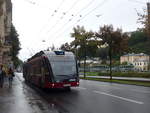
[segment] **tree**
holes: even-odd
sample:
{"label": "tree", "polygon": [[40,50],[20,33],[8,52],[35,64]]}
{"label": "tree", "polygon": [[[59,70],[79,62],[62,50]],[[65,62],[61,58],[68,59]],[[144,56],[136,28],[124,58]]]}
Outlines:
{"label": "tree", "polygon": [[[146,37],[147,39],[148,40],[143,43],[144,44],[140,43],[136,45],[137,47],[138,48],[134,47],[134,49],[132,46],[132,50],[135,51],[139,51],[149,54],[150,54],[150,45],[149,47],[150,43],[150,14],[149,13],[150,9],[149,5],[150,7],[150,3],[147,3],[147,11],[146,8],[144,9],[143,10],[144,13],[142,14],[137,12],[137,14],[139,17],[137,21],[139,22],[137,23],[141,23],[144,27],[139,30],[137,30],[144,34],[145,37],[142,37],[141,39]],[[141,47],[143,50],[141,51]]]}
{"label": "tree", "polygon": [[[145,9],[143,9],[144,14],[143,12],[143,14],[138,12],[137,13],[137,14],[139,17],[137,21],[137,22],[142,24],[143,26],[143,28],[138,29],[143,32],[147,35],[147,38],[150,45],[150,15],[146,12],[148,12],[150,11],[147,11],[148,9],[147,7],[147,10]],[[148,3],[147,6],[148,7]]]}
{"label": "tree", "polygon": [[89,58],[96,57],[98,48],[98,42],[95,38],[95,37],[92,38],[86,41],[86,45],[87,55]]}
{"label": "tree", "polygon": [[[76,39],[71,43],[71,45],[74,48],[75,54],[77,56],[77,58],[79,58],[80,59],[82,57],[84,58],[84,78],[85,78],[85,66],[86,66],[86,58],[87,58],[87,46],[90,45],[90,42],[93,42],[89,40],[94,36],[94,33],[92,31],[86,31],[83,26],[82,27],[78,26],[73,28],[73,33],[71,33],[71,37],[74,37]],[[79,52],[77,52],[77,49],[79,50]],[[78,55],[80,55],[80,56],[77,56],[77,53],[78,53]],[[79,46],[79,48],[76,47]],[[88,50],[89,52],[90,50]],[[91,46],[92,49],[93,49]],[[79,53],[79,52],[81,52]]]}
{"label": "tree", "polygon": [[110,62],[110,79],[112,79],[112,53],[114,54],[118,53],[116,54],[121,54],[126,51],[128,50],[127,41],[128,43],[128,35],[126,33],[122,33],[122,30],[120,29],[114,30],[113,26],[111,25],[105,25],[102,27],[100,27],[100,29],[95,35],[101,39],[102,39],[102,44],[104,44],[108,46],[108,54]]}
{"label": "tree", "polygon": [[101,58],[101,59],[105,61],[106,59],[107,61],[108,53],[108,47],[102,47],[98,49],[97,50],[97,54],[96,52],[97,55],[96,56]]}
{"label": "tree", "polygon": [[142,42],[146,42],[147,41],[147,37],[145,33],[142,31],[137,30],[137,31],[131,33],[131,37],[129,39],[129,46],[131,46]]}
{"label": "tree", "polygon": [[146,13],[146,9],[143,9],[144,13],[142,14],[138,12],[137,13],[138,17],[139,17],[137,21],[137,22],[142,24],[144,27],[145,28],[139,29],[145,31],[145,33],[147,33],[148,27],[148,15]]}
{"label": "tree", "polygon": [[12,60],[14,64],[15,68],[18,68],[16,67],[20,64],[20,60],[17,55],[18,55],[19,51],[21,48],[20,49],[20,44],[18,36],[19,36],[14,26],[12,24],[11,29],[10,35],[11,41],[11,45],[12,47],[10,52],[12,57]]}
{"label": "tree", "polygon": [[63,44],[62,44],[60,48],[62,50],[67,51],[71,51],[71,46],[67,43]]}
{"label": "tree", "polygon": [[140,30],[138,30],[136,31],[131,33],[131,37],[129,39],[129,44],[130,52],[139,53],[141,53],[150,54],[150,49],[149,44],[150,44],[148,40],[147,36],[145,32]]}

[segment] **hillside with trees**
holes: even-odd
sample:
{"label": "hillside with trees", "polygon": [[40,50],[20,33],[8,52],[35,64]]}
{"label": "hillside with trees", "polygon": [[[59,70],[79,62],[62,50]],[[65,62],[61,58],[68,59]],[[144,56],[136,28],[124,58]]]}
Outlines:
{"label": "hillside with trees", "polygon": [[137,30],[137,31],[132,32],[130,37],[128,43],[130,50],[129,49],[130,54],[131,52],[136,53],[144,53],[150,55],[150,42],[148,38],[148,37],[145,32],[141,30]]}
{"label": "hillside with trees", "polygon": [[139,23],[143,25],[143,27],[139,29],[135,30],[137,31],[131,32],[131,36],[130,36],[128,44],[129,44],[130,51],[128,52],[140,53],[144,53],[150,55],[150,31],[149,27],[150,29],[150,24],[148,20],[149,20],[148,17],[147,11],[146,9],[142,10],[145,12],[141,14],[142,13],[137,13],[137,14],[139,17],[137,21]]}

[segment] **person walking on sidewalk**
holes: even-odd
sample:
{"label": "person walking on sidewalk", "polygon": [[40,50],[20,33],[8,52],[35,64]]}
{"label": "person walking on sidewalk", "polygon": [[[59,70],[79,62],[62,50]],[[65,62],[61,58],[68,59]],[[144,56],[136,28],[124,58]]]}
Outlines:
{"label": "person walking on sidewalk", "polygon": [[10,88],[12,86],[12,82],[14,73],[12,69],[13,68],[9,68],[8,72],[8,76],[9,86]]}
{"label": "person walking on sidewalk", "polygon": [[2,65],[0,65],[0,88],[4,87],[3,86],[4,81],[4,77],[6,74],[4,70]]}

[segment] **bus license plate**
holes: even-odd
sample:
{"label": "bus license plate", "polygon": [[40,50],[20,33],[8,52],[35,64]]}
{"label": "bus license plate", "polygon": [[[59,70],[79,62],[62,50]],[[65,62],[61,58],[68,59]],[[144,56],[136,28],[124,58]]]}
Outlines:
{"label": "bus license plate", "polygon": [[66,87],[71,86],[71,84],[65,84],[62,86]]}
{"label": "bus license plate", "polygon": [[76,79],[71,79],[68,81],[72,82],[76,81]]}

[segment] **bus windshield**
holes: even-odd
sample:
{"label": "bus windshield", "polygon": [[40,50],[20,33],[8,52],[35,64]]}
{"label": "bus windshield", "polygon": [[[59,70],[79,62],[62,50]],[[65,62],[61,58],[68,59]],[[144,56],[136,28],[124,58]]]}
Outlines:
{"label": "bus windshield", "polygon": [[74,61],[52,61],[51,64],[54,76],[59,76],[63,75],[62,76],[64,75],[68,76],[72,76],[76,74],[77,73],[76,66],[76,62]]}

